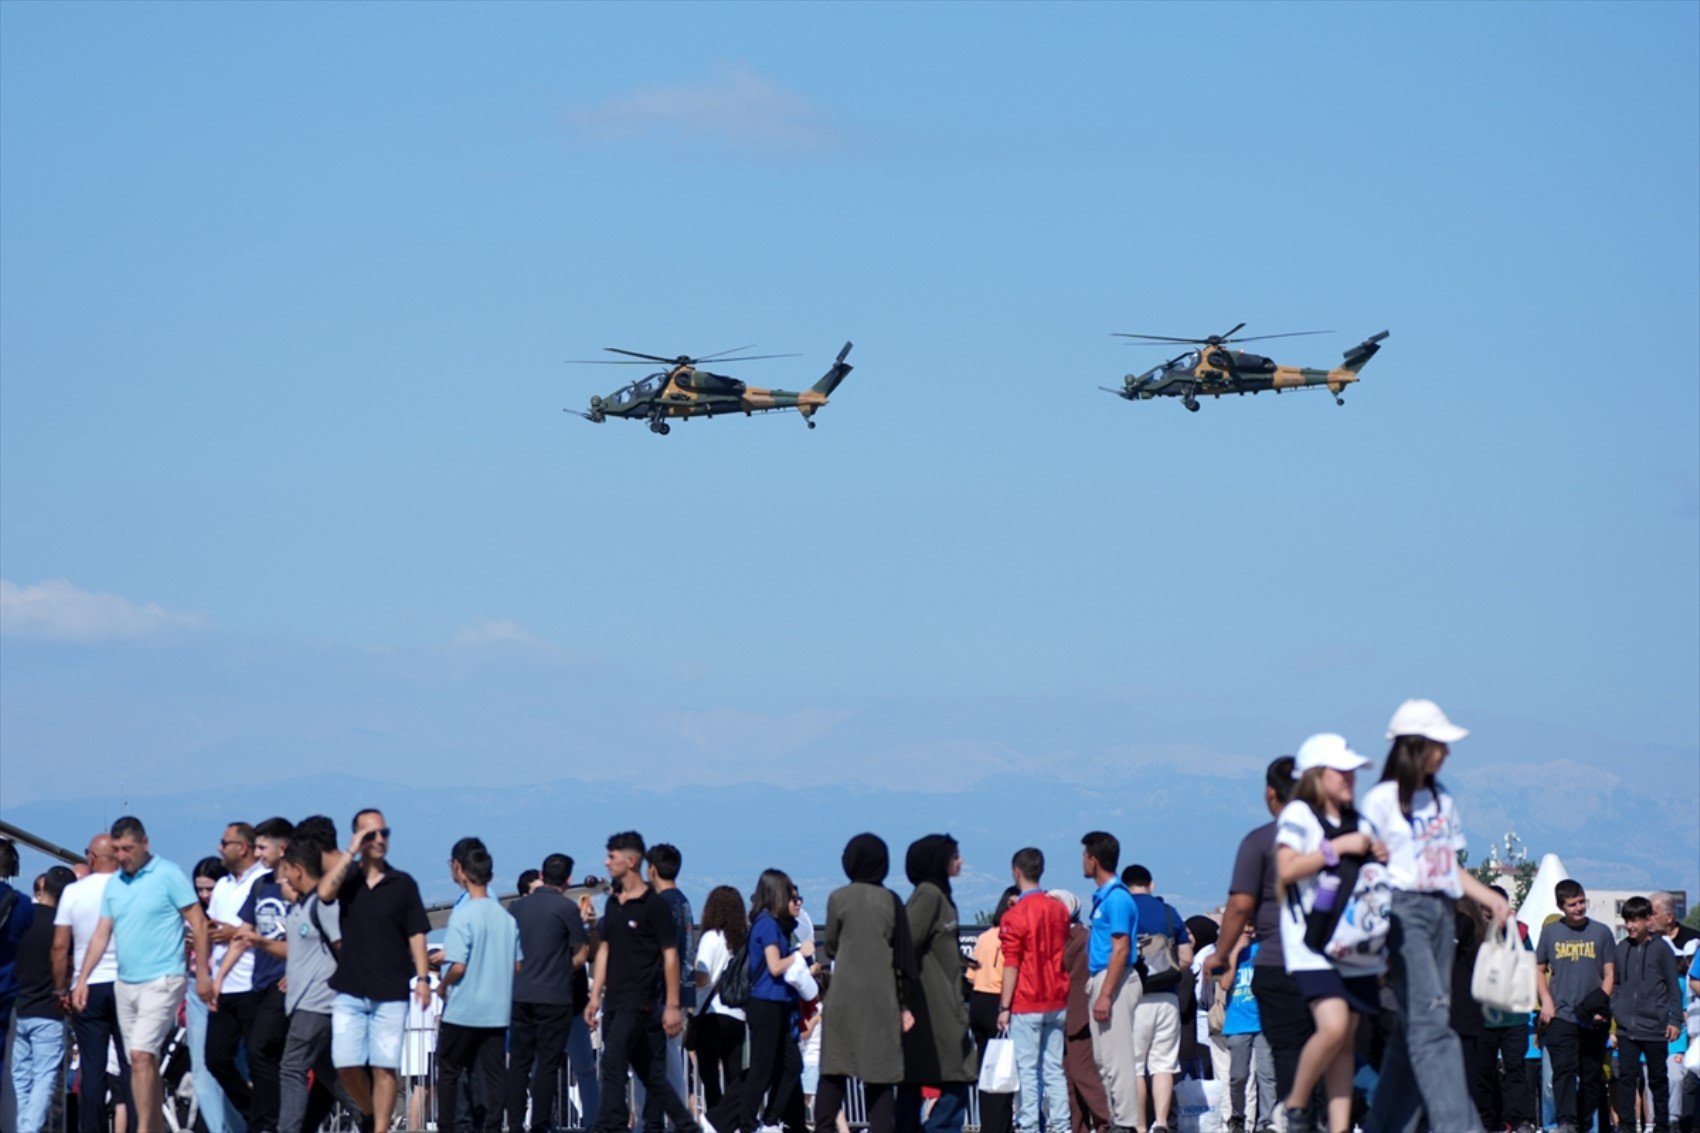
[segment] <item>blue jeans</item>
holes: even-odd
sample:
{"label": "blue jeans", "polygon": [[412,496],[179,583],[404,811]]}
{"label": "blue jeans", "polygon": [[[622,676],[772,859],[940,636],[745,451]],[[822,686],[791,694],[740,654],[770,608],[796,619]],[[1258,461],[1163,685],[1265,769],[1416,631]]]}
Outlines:
{"label": "blue jeans", "polygon": [[209,1012],[190,981],[185,1001],[186,1007],[187,1034],[198,1110],[210,1133],[246,1133],[246,1121],[229,1101],[207,1065],[205,1054],[206,1036]]}
{"label": "blue jeans", "polygon": [[1016,1127],[1019,1133],[1038,1133],[1041,1093],[1045,1102],[1047,1130],[1060,1131],[1069,1127],[1068,1088],[1063,1066],[1063,1055],[1066,1038],[1064,1009],[1042,1012],[1027,1012],[1011,1015],[1009,1033],[1014,1043],[1020,1088]]}
{"label": "blue jeans", "polygon": [[[595,1050],[592,1043],[590,1030],[581,1013],[576,1011],[566,1041],[566,1054],[569,1067],[578,1089],[579,1115],[578,1127],[589,1129],[600,1111],[601,1090]],[[563,1099],[563,1110],[560,1117],[561,1128],[568,1128],[570,1123]]]}
{"label": "blue jeans", "polygon": [[941,1093],[923,1124],[919,1118],[923,1102],[922,1086],[918,1084],[905,1084],[899,1087],[896,1124],[896,1133],[915,1133],[916,1129],[928,1133],[959,1133],[963,1130],[968,1107],[969,1085],[965,1083],[945,1083],[937,1086]]}
{"label": "blue jeans", "polygon": [[1430,1128],[1455,1133],[1482,1133],[1482,1125],[1466,1083],[1461,1043],[1450,1025],[1450,994],[1456,942],[1453,903],[1442,895],[1397,891],[1393,894],[1389,984],[1399,1003],[1367,1127],[1369,1133],[1413,1133],[1425,1108]]}
{"label": "blue jeans", "polygon": [[60,1072],[65,1050],[65,1023],[59,1019],[19,1017],[17,1021],[12,1053],[11,1073],[17,1101],[16,1114],[20,1133],[40,1133],[44,1126],[60,1081]]}

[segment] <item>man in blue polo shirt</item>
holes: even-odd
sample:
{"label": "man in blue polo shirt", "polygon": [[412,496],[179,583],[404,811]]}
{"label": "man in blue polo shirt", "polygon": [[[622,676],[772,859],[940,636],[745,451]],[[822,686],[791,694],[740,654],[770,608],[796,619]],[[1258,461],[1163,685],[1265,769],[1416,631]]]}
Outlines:
{"label": "man in blue polo shirt", "polygon": [[1090,1031],[1094,1058],[1104,1084],[1114,1133],[1135,1129],[1141,1126],[1138,1088],[1139,1076],[1134,1057],[1134,1020],[1142,990],[1140,979],[1133,969],[1131,954],[1139,919],[1132,896],[1115,873],[1119,864],[1119,842],[1113,835],[1096,830],[1083,837],[1082,873],[1096,884],[1089,919],[1087,999],[1091,1010]]}
{"label": "man in blue polo shirt", "polygon": [[100,919],[85,955],[73,995],[74,1010],[87,1009],[90,976],[110,940],[114,941],[118,966],[115,994],[120,1030],[130,1060],[132,1092],[137,1112],[137,1133],[165,1133],[160,1057],[186,993],[183,953],[183,921],[188,921],[194,945],[197,992],[205,1001],[213,994],[208,969],[208,925],[192,885],[175,863],[152,857],[145,828],[139,819],[125,815],[112,824],[111,837],[121,871],[103,891]]}

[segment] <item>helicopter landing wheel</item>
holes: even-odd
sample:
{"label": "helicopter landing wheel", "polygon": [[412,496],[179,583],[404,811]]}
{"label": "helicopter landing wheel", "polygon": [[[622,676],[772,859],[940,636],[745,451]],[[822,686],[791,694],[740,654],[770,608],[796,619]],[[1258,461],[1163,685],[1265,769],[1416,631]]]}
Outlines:
{"label": "helicopter landing wheel", "polygon": [[1345,404],[1342,397],[1336,396],[1335,400],[1337,405],[1338,406],[1342,406]]}
{"label": "helicopter landing wheel", "polygon": [[657,432],[662,435],[666,435],[670,433],[670,424],[663,422],[658,425]]}
{"label": "helicopter landing wheel", "polygon": [[1199,402],[1193,399],[1187,399],[1184,403],[1185,408],[1190,412],[1198,412],[1201,407]]}
{"label": "helicopter landing wheel", "polygon": [[806,423],[808,429],[812,430],[816,428],[816,422],[812,420],[807,420]]}

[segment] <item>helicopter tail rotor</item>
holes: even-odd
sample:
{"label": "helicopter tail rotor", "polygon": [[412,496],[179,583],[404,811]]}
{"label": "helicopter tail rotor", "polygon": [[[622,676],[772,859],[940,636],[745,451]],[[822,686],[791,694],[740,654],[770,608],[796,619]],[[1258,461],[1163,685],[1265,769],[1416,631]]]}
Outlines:
{"label": "helicopter tail rotor", "polygon": [[852,371],[853,366],[844,361],[854,344],[847,341],[838,354],[833,365],[820,380],[811,387],[812,391],[829,397],[846,376]]}
{"label": "helicopter tail rotor", "polygon": [[1344,353],[1344,360],[1341,368],[1353,373],[1358,372],[1381,348],[1379,344],[1389,336],[1389,331],[1385,330],[1367,338]]}

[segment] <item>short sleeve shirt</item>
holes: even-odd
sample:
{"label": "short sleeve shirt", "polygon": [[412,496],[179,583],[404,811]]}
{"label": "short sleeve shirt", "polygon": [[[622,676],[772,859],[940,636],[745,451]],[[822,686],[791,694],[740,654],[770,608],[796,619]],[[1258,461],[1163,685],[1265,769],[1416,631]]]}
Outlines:
{"label": "short sleeve shirt", "polygon": [[117,980],[127,983],[142,983],[185,972],[184,926],[183,909],[199,905],[193,886],[180,868],[170,861],[153,857],[136,873],[114,873],[102,896],[101,916],[113,920],[113,934],[116,944]]}
{"label": "short sleeve shirt", "polygon": [[[247,903],[255,884],[270,874],[256,861],[241,875],[227,874],[216,881],[206,912],[210,921],[233,927],[242,922],[241,911]],[[255,990],[254,971],[258,949],[247,949],[237,960],[221,985],[221,994],[239,994]],[[212,945],[209,957],[210,972],[216,977],[232,945],[226,943]]]}
{"label": "short sleeve shirt", "polygon": [[[65,926],[71,929],[73,953],[70,977],[74,980],[81,971],[88,945],[99,922],[104,891],[114,873],[94,873],[66,887],[55,911],[53,922],[56,927]],[[109,939],[106,950],[90,974],[89,984],[111,983],[117,976],[115,941]]]}
{"label": "short sleeve shirt", "polygon": [[1131,941],[1137,935],[1139,919],[1133,896],[1119,880],[1113,879],[1094,892],[1089,920],[1088,969],[1094,974],[1107,970],[1114,936],[1127,936],[1130,941],[1129,964],[1134,960]]}
{"label": "short sleeve shirt", "polygon": [[364,870],[357,867],[351,870],[338,893],[342,939],[337,970],[331,981],[332,989],[352,996],[386,1002],[407,1000],[410,983],[415,974],[409,937],[428,934],[430,927],[415,880],[404,872],[387,868],[376,886],[367,886]]}
{"label": "short sleeve shirt", "polygon": [[1536,962],[1548,967],[1548,984],[1557,1017],[1576,1023],[1581,1002],[1589,994],[1603,987],[1604,965],[1613,960],[1616,947],[1615,935],[1601,922],[1589,919],[1579,928],[1572,928],[1561,919],[1543,927],[1536,951]]}
{"label": "short sleeve shirt", "polygon": [[1259,965],[1257,958],[1261,952],[1260,940],[1242,951],[1236,968],[1234,981],[1225,1010],[1223,1035],[1249,1034],[1261,1031],[1259,1009],[1252,990],[1252,980],[1255,968]]}
{"label": "short sleeve shirt", "polygon": [[286,968],[288,980],[285,997],[285,1011],[291,1015],[299,1010],[319,1014],[330,1014],[336,993],[330,987],[330,979],[337,967],[337,956],[333,945],[341,939],[337,905],[321,905],[316,893],[310,893],[306,900],[292,905],[286,916],[285,929],[288,945]]}
{"label": "short sleeve shirt", "polygon": [[1274,862],[1276,823],[1270,822],[1251,831],[1242,841],[1236,856],[1229,888],[1230,892],[1250,895],[1256,899],[1254,922],[1259,944],[1257,966],[1283,968],[1284,962],[1280,941],[1281,906],[1277,890],[1277,878]]}
{"label": "short sleeve shirt", "polygon": [[[695,972],[705,975],[711,989],[733,957],[726,937],[720,930],[711,930],[704,933],[699,943],[696,956]],[[726,1007],[704,990],[702,1008],[708,1014],[722,1014],[740,1020],[746,1019],[743,1009]]]}
{"label": "short sleeve shirt", "polygon": [[[1325,971],[1333,966],[1327,957],[1311,949],[1305,942],[1308,915],[1314,907],[1320,874],[1313,874],[1288,887],[1282,907],[1281,940],[1285,964],[1288,972]],[[1325,832],[1323,824],[1309,805],[1301,800],[1292,800],[1282,811],[1277,820],[1276,845],[1288,847],[1301,854],[1312,853],[1319,849],[1325,839],[1337,836],[1339,827]],[[1359,814],[1357,829],[1373,837],[1378,836],[1378,830],[1366,816]],[[1370,965],[1353,968],[1354,975],[1380,974]]]}
{"label": "short sleeve shirt", "polygon": [[681,976],[680,1005],[684,1008],[694,1008],[696,1004],[695,987],[690,975],[694,966],[694,951],[692,947],[693,910],[688,897],[679,888],[675,887],[661,892],[660,896],[667,903],[675,924]]}
{"label": "short sleeve shirt", "polygon": [[521,948],[526,959],[522,969],[513,978],[513,999],[518,1002],[569,1006],[573,1001],[572,953],[588,942],[588,936],[576,903],[553,889],[540,888],[510,907],[509,912],[517,923]]}
{"label": "short sleeve shirt", "polygon": [[669,906],[660,896],[646,887],[637,897],[623,901],[612,895],[606,903],[601,923],[603,942],[608,948],[603,1005],[604,1011],[627,1009],[654,1009],[662,1005],[663,951],[677,948],[676,930]]}
{"label": "short sleeve shirt", "polygon": [[1416,893],[1437,893],[1456,900],[1464,895],[1457,854],[1468,847],[1452,795],[1437,783],[1435,789],[1423,787],[1413,795],[1410,819],[1405,818],[1399,807],[1398,784],[1389,780],[1373,787],[1365,798],[1361,813],[1381,832],[1389,854],[1387,865],[1391,884],[1398,890]]}
{"label": "short sleeve shirt", "polygon": [[455,908],[450,917],[444,944],[445,963],[466,965],[464,976],[449,989],[442,1017],[444,1022],[466,1027],[506,1028],[511,1020],[514,967],[522,958],[518,924],[497,900],[487,897],[466,900]]}
{"label": "short sleeve shirt", "polygon": [[[269,872],[256,880],[238,916],[242,923],[253,926],[258,935],[267,940],[280,941],[287,939],[286,919],[290,907],[274,874]],[[287,958],[274,956],[262,949],[249,949],[253,956],[252,989],[258,991],[272,988],[284,977]]]}
{"label": "short sleeve shirt", "polygon": [[773,976],[767,965],[765,951],[768,946],[777,947],[782,958],[789,956],[792,950],[789,936],[770,913],[763,911],[751,926],[749,938],[749,960],[751,979],[750,997],[756,999],[787,1003],[795,998],[790,988],[784,981]]}

